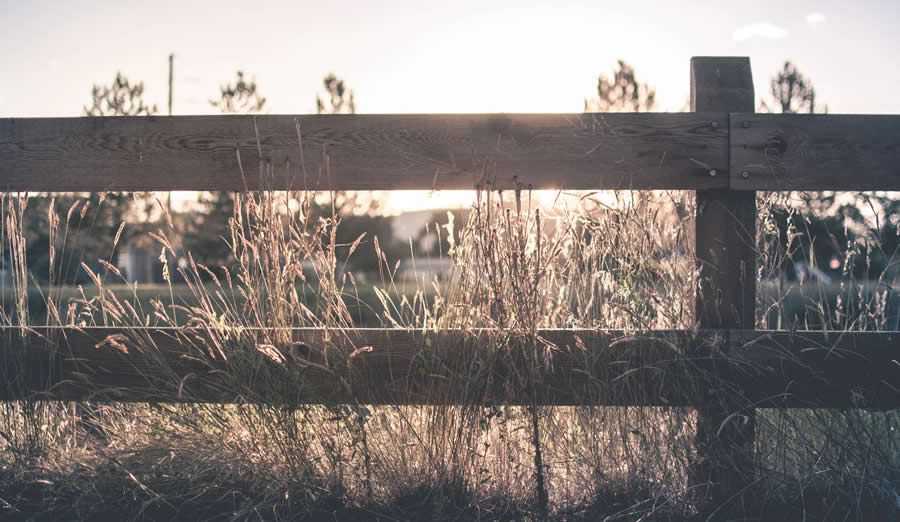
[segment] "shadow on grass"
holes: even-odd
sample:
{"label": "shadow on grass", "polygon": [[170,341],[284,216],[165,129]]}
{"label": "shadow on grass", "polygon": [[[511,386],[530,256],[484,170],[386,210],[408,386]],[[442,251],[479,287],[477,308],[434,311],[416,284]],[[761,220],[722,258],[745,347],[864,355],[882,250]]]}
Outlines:
{"label": "shadow on grass", "polygon": [[[99,459],[93,464],[81,462],[63,471],[32,464],[26,471],[5,465],[0,473],[0,520],[37,522],[62,520],[211,521],[265,520],[280,521],[420,521],[531,521],[542,520],[528,504],[508,496],[478,494],[462,482],[428,483],[414,482],[395,488],[396,493],[388,498],[367,502],[351,501],[340,486],[314,477],[291,481],[263,476],[238,462],[204,460],[200,462],[178,456],[166,449],[157,448]],[[753,504],[702,515],[692,514],[690,506],[659,494],[652,485],[638,480],[610,481],[595,489],[595,495],[578,505],[557,507],[549,519],[561,521],[605,521],[692,522],[701,520],[786,521],[897,521],[897,503],[877,487],[861,490],[854,495],[824,478],[802,489],[786,484],[762,486],[745,497]]]}

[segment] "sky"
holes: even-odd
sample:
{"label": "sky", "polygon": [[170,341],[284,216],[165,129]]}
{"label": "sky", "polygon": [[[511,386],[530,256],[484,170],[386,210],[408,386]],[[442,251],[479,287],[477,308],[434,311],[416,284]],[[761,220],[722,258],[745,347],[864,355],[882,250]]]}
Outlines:
{"label": "sky", "polygon": [[335,72],[354,90],[359,113],[542,112],[580,112],[586,98],[595,93],[598,74],[610,72],[619,57],[634,65],[639,77],[657,88],[658,111],[675,111],[686,107],[689,94],[689,61],[692,56],[750,56],[758,98],[767,93],[769,80],[788,58],[813,80],[819,99],[834,113],[900,113],[900,68],[893,63],[900,48],[900,2],[894,0],[843,2],[794,0],[744,2],[679,0],[514,2],[482,0],[430,1],[424,0],[313,2],[304,0],[255,2],[207,1],[80,1],[0,0],[4,31],[0,35],[0,117],[79,116],[94,83],[110,84],[117,71],[145,83],[145,98],[165,112],[169,53],[175,53],[174,115],[216,113],[209,101],[239,68],[256,79],[271,114],[304,114],[313,112],[324,74]]}

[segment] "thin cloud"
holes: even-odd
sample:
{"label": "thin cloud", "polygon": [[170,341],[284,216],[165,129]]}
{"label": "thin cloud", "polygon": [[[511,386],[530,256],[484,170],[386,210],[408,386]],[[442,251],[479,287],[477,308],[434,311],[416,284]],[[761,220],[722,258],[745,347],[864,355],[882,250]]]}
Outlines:
{"label": "thin cloud", "polygon": [[743,41],[754,38],[777,39],[782,39],[788,35],[788,31],[783,28],[767,22],[762,22],[749,25],[740,28],[734,31],[733,38],[736,41]]}
{"label": "thin cloud", "polygon": [[826,22],[826,18],[824,14],[820,12],[814,12],[806,15],[806,21],[809,25],[814,26],[822,24]]}

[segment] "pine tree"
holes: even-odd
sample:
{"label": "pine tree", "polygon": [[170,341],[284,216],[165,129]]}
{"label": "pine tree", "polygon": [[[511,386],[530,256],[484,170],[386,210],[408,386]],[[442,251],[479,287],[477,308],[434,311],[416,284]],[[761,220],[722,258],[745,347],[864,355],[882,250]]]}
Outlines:
{"label": "pine tree", "polygon": [[585,112],[631,112],[652,111],[655,105],[656,90],[645,83],[640,83],[633,67],[619,58],[611,79],[604,75],[599,76],[597,86],[597,98],[585,100]]}

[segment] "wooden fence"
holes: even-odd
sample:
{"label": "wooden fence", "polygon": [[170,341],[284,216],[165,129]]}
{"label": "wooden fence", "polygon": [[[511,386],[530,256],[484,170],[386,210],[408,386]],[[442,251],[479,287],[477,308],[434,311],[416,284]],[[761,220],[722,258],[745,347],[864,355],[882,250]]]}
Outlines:
{"label": "wooden fence", "polygon": [[[380,404],[477,403],[693,407],[698,411],[698,465],[692,481],[708,484],[713,499],[730,499],[751,480],[756,407],[893,409],[900,407],[900,332],[754,331],[756,191],[809,190],[900,190],[900,116],[754,114],[754,94],[748,58],[694,58],[691,62],[691,113],[299,116],[223,116],[0,119],[0,190],[11,192],[306,189],[315,190],[491,189],[683,189],[697,191],[696,250],[701,275],[696,304],[698,331],[636,332],[549,330],[538,333],[554,345],[539,391],[530,397],[509,396],[502,383],[518,374],[516,358],[494,365],[478,393],[452,378],[459,366],[485,355],[478,348],[492,332],[477,333],[360,329],[336,342],[332,331],[292,329],[290,346],[278,348],[287,364],[294,360],[303,371],[291,403],[336,401]],[[190,355],[203,346],[203,334],[182,329],[35,328],[25,331],[7,327],[0,370],[9,385],[0,399],[40,398],[57,400],[263,402],[277,399],[235,391],[219,368]],[[321,349],[327,341],[371,347],[349,360],[335,362]],[[348,369],[341,381],[324,369],[326,361]],[[137,341],[153,350],[126,350]],[[273,167],[256,174],[258,163]]]}

